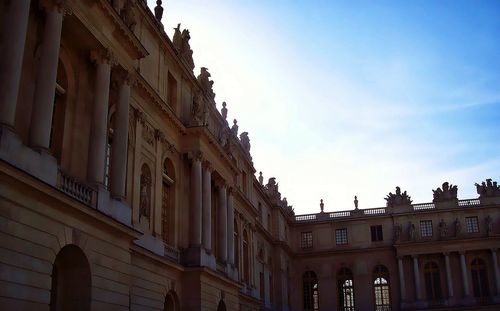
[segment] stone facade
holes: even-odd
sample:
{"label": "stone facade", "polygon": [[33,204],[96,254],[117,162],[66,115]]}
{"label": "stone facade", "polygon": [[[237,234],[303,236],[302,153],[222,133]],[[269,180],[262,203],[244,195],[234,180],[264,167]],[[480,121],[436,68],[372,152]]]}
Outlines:
{"label": "stone facade", "polygon": [[494,308],[500,293],[497,251],[499,244],[499,193],[497,184],[488,180],[477,187],[480,199],[458,200],[455,186],[444,185],[435,191],[434,203],[413,204],[406,192],[389,195],[386,208],[325,213],[323,202],[319,214],[297,215],[279,191],[275,177],[265,183],[261,172],[257,180],[250,152],[249,132],[238,133],[237,120],[228,125],[226,103],[218,112],[210,73],[205,67],[195,76],[189,30],[177,27],[171,41],[160,22],[164,11],[159,0],[153,13],[142,0],[9,0],[0,2],[1,39],[0,66],[0,310],[372,310],[381,301],[378,311],[435,307],[439,309]]}

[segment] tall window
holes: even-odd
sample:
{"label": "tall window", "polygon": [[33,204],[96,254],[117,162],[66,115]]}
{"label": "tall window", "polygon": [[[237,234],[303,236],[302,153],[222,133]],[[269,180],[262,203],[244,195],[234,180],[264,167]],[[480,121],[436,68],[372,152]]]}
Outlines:
{"label": "tall window", "polygon": [[167,84],[168,82],[167,97],[168,95],[167,100],[168,105],[175,110],[176,110],[177,102],[177,82],[173,76],[172,76],[169,71],[168,75],[168,79]]}
{"label": "tall window", "polygon": [[372,242],[381,241],[383,240],[383,234],[382,225],[374,225],[376,226],[371,226],[371,238]]}
{"label": "tall window", "polygon": [[345,228],[341,228],[343,229],[336,229],[335,233],[336,243],[338,245],[344,245],[348,243],[347,233],[347,229]]}
{"label": "tall window", "polygon": [[374,270],[374,288],[375,310],[378,311],[391,311],[390,297],[389,276],[388,271],[386,267],[381,265],[377,265]]}
{"label": "tall window", "polygon": [[420,229],[421,237],[432,237],[433,235],[433,231],[432,220],[424,220],[420,221]]}
{"label": "tall window", "polygon": [[438,302],[442,297],[440,274],[438,266],[435,262],[428,262],[424,267],[424,274],[427,299],[432,302]]}
{"label": "tall window", "polygon": [[263,302],[265,302],[265,285],[264,274],[265,273],[261,272],[259,274],[259,283],[260,297]]}
{"label": "tall window", "polygon": [[51,153],[57,160],[59,164],[61,162],[62,154],[63,142],[64,126],[66,106],[66,95],[68,84],[66,72],[64,66],[60,60],[59,61],[57,71],[56,85],[54,103],[52,114],[52,120],[49,147]]}
{"label": "tall window", "polygon": [[171,227],[172,221],[170,220],[174,218],[175,213],[174,208],[175,201],[172,189],[174,184],[174,171],[172,162],[167,158],[164,162],[163,166],[162,183],[162,238],[166,243],[173,244],[172,236],[174,231]]}
{"label": "tall window", "polygon": [[244,281],[248,284],[250,283],[250,276],[249,255],[249,242],[248,235],[246,230],[244,230],[243,233],[243,277]]}
{"label": "tall window", "polygon": [[471,217],[467,217],[465,218],[466,228],[466,232],[469,233],[478,233],[479,231],[478,217],[477,216],[473,216]]}
{"label": "tall window", "polygon": [[273,304],[274,292],[274,286],[273,279],[271,274],[269,274],[269,300],[271,305]]}
{"label": "tall window", "polygon": [[301,248],[305,249],[314,247],[313,246],[313,239],[312,232],[301,232]]}
{"label": "tall window", "polygon": [[318,284],[317,275],[312,271],[306,271],[303,275],[303,295],[304,311],[315,311],[319,310],[319,301]]}
{"label": "tall window", "polygon": [[355,311],[354,299],[353,276],[352,271],[347,268],[342,268],[337,275],[338,285],[337,289],[338,293],[339,310],[344,311]]}
{"label": "tall window", "polygon": [[239,267],[239,261],[240,255],[239,257],[240,249],[240,244],[239,239],[238,228],[237,223],[235,218],[234,223],[234,257],[235,265],[238,269]]}
{"label": "tall window", "polygon": [[489,290],[486,265],[483,259],[476,258],[472,261],[471,266],[471,273],[473,288],[474,295],[478,301],[478,302],[482,303],[486,303],[489,295]]}

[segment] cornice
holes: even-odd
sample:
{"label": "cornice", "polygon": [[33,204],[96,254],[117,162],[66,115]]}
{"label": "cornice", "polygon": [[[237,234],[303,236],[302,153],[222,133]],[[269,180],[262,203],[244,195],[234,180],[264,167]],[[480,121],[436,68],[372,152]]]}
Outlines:
{"label": "cornice", "polygon": [[146,57],[149,53],[132,31],[126,26],[122,19],[118,14],[113,8],[108,0],[98,0],[98,2],[110,18],[116,27],[113,33],[118,35],[122,40],[117,40],[121,43],[125,41],[127,44],[125,48],[128,52],[129,56],[133,59],[138,59]]}
{"label": "cornice", "polygon": [[[130,249],[132,252],[140,255],[147,258],[148,259],[159,263],[170,267],[171,268],[178,270],[179,272],[183,272],[185,268],[181,265],[176,263],[168,259],[158,255],[136,244],[132,243]],[[154,271],[149,271],[155,273],[157,273]]]}
{"label": "cornice", "polygon": [[141,74],[137,74],[137,84],[135,87],[140,95],[145,96],[148,101],[146,102],[153,102],[159,109],[163,111],[165,116],[171,121],[180,132],[182,135],[186,134],[186,128],[183,124],[177,117],[170,106],[164,101],[161,98],[157,93],[145,79]]}

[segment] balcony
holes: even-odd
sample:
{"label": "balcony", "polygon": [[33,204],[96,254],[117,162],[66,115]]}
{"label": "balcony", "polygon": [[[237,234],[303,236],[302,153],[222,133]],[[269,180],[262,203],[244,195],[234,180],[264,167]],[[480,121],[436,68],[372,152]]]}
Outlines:
{"label": "balcony", "polygon": [[66,194],[80,202],[90,207],[96,208],[97,192],[92,188],[84,183],[73,177],[59,170],[58,175],[57,184],[57,188]]}

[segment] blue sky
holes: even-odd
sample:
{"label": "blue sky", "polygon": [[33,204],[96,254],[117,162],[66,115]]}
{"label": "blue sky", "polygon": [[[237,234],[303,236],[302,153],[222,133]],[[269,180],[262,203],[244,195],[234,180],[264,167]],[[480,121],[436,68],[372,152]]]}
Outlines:
{"label": "blue sky", "polygon": [[[433,190],[446,180],[459,186],[459,198],[476,197],[474,183],[489,178],[500,179],[500,1],[264,1],[256,0],[228,1],[164,0],[163,22],[169,36],[178,22],[190,30],[196,74],[201,66],[208,67],[212,75],[218,108],[224,100],[228,103],[229,118],[237,118],[241,131],[249,131],[255,168],[267,178],[276,176],[282,193],[299,213],[319,212],[319,199],[325,199],[325,210],[345,210],[353,208],[353,196],[357,195],[362,209],[386,205],[384,197],[398,185],[409,193],[415,202],[430,202]],[[149,6],[154,7],[154,1],[148,0]]]}

